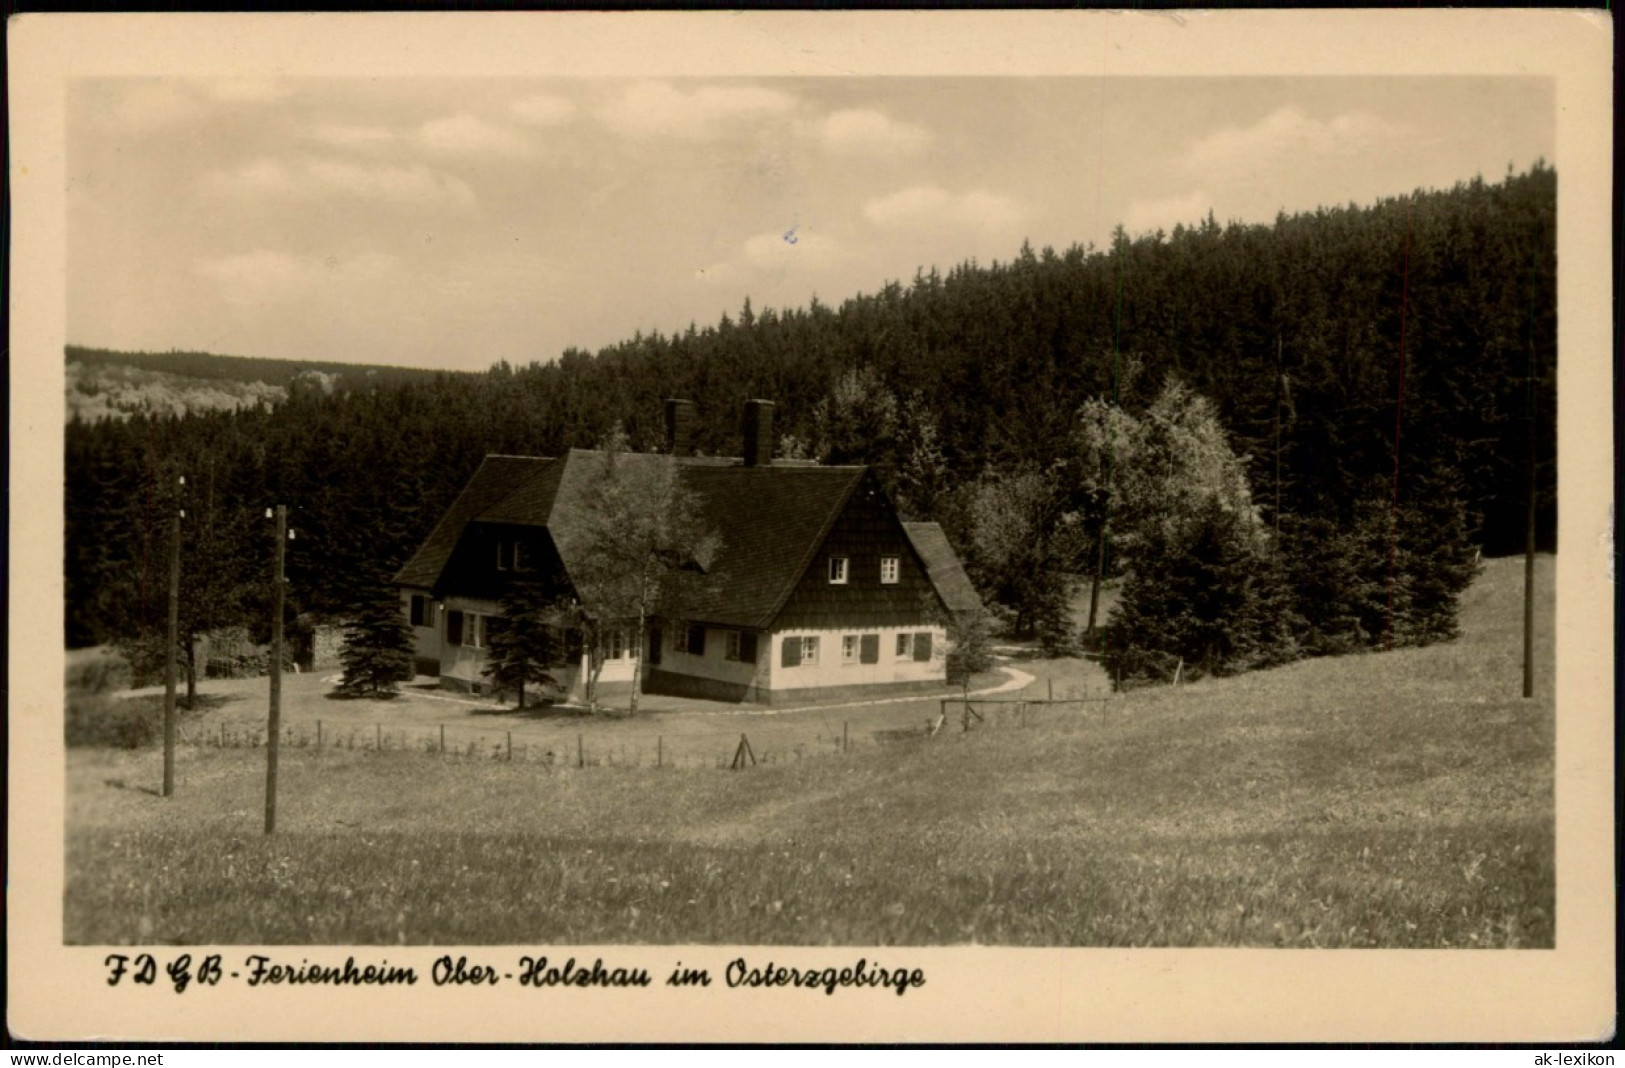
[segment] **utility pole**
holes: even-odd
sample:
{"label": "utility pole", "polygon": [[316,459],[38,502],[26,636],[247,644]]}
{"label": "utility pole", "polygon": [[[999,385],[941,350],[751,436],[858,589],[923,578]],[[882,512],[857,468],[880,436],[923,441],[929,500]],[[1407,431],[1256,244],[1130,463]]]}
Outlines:
{"label": "utility pole", "polygon": [[[165,664],[165,694],[163,732],[163,771],[162,796],[166,798],[173,796],[174,780],[174,758],[176,723],[176,661],[177,657],[181,522],[185,510],[177,507],[171,518],[171,536],[170,540],[166,655]],[[181,475],[179,485],[184,488],[185,480]]]}
{"label": "utility pole", "polygon": [[1535,560],[1537,536],[1537,495],[1536,428],[1535,413],[1536,391],[1533,361],[1533,349],[1531,345],[1526,418],[1527,438],[1526,533],[1526,552],[1524,582],[1522,698],[1528,699],[1534,696],[1534,653],[1533,644]]}
{"label": "utility pole", "polygon": [[287,538],[285,505],[278,505],[275,509],[276,523],[274,565],[274,613],[272,623],[272,655],[270,669],[270,685],[267,760],[267,778],[264,833],[270,836],[275,828],[278,753],[279,747],[281,680],[283,649],[284,578],[285,544]]}

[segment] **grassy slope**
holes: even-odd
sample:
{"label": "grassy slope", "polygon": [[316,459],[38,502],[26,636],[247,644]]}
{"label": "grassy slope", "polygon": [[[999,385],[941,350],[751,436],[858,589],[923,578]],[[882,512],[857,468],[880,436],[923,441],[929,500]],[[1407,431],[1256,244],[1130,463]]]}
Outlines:
{"label": "grassy slope", "polygon": [[69,942],[508,943],[668,942],[890,944],[1426,946],[1552,945],[1554,900],[1552,644],[1545,631],[1541,699],[1518,701],[1520,562],[1492,561],[1463,604],[1464,638],[1435,648],[1321,661],[1173,690],[1144,691],[1100,711],[1057,713],[920,742],[732,772],[603,768],[579,771],[402,753],[288,750],[283,762],[281,831],[269,841],[259,836],[262,764],[255,750],[196,750],[184,796],[169,803],[117,784],[145,770],[153,754],[75,753],[70,758],[66,931]]}

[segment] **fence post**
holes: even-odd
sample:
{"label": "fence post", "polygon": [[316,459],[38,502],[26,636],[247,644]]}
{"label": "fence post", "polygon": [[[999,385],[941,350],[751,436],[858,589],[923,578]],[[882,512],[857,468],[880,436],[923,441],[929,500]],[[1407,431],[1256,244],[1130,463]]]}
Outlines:
{"label": "fence post", "polygon": [[843,720],[842,752],[845,753],[849,751],[849,721]]}
{"label": "fence post", "polygon": [[507,751],[506,756],[507,762],[511,763],[513,758],[512,734],[510,729],[506,734],[506,747]]}
{"label": "fence post", "polygon": [[578,733],[578,767],[583,768],[585,767],[583,734]]}
{"label": "fence post", "polygon": [[1048,699],[1052,701],[1054,700],[1053,689],[1053,677],[1047,678],[1047,689]]}
{"label": "fence post", "polygon": [[382,753],[382,743],[381,724],[375,724],[375,751]]}
{"label": "fence post", "polygon": [[657,736],[657,768],[663,767],[663,736]]}
{"label": "fence post", "polygon": [[445,752],[445,728],[443,723],[439,727],[439,751],[443,756]]}
{"label": "fence post", "polygon": [[322,722],[319,718],[316,725],[316,748],[320,749],[322,746],[323,726]]}

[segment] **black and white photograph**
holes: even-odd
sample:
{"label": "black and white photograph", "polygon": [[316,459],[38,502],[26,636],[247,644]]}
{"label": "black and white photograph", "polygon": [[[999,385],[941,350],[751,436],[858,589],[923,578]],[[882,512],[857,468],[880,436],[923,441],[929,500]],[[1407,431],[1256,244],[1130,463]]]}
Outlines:
{"label": "black and white photograph", "polygon": [[[44,946],[74,962],[62,987],[136,1012],[137,983],[166,988],[168,1012],[213,998],[365,998],[382,1019],[448,986],[464,1004],[661,1003],[630,1035],[685,1035],[683,1019],[762,1005],[779,1026],[1008,1001],[1087,999],[1097,965],[1147,969],[1160,950],[1264,951],[1201,958],[1209,987],[1232,959],[1259,975],[1296,961],[1427,986],[1420,965],[1537,974],[1613,909],[1607,825],[1569,838],[1564,818],[1609,818],[1611,680],[1609,448],[1606,241],[1572,257],[1559,244],[1583,225],[1609,232],[1559,33],[1542,63],[1502,64],[1496,18],[1418,25],[1485,46],[1490,60],[1429,68],[1180,62],[1156,51],[1176,30],[1099,15],[1037,21],[841,16],[901,37],[923,27],[965,47],[1004,26],[1040,60],[886,64],[818,36],[813,63],[787,37],[829,23],[804,15],[518,22],[538,51],[496,46],[486,68],[444,17],[417,28],[431,58],[344,62],[272,17],[267,58],[162,42],[155,65],[67,61],[54,86],[56,240],[44,341],[14,346],[13,457],[44,463],[45,477],[12,481],[13,693],[57,692],[55,707],[25,706],[46,779]],[[704,39],[692,57],[635,63],[608,46],[631,28],[638,43]],[[969,1021],[901,1016],[910,1039],[980,1034]],[[1601,247],[1600,307],[1559,298]],[[369,23],[329,16],[341,42]],[[758,33],[773,61],[738,57]],[[1078,1036],[1060,1008],[1048,1037]]]}

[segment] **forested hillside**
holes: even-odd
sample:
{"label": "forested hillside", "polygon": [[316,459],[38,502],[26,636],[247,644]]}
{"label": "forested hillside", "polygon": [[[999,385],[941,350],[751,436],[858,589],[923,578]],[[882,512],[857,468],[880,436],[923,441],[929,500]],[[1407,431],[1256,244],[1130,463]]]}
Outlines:
{"label": "forested hillside", "polygon": [[67,639],[75,646],[162,628],[166,523],[180,475],[187,476],[187,606],[197,626],[246,613],[258,618],[271,539],[263,508],[286,502],[299,538],[289,549],[290,599],[299,611],[339,615],[415,547],[486,452],[546,455],[596,442],[620,422],[635,445],[659,445],[662,398],[682,395],[698,402],[697,448],[737,455],[741,402],[753,396],[775,399],[782,452],[877,464],[907,514],[942,520],[987,589],[997,565],[972,551],[979,490],[1030,475],[1050,510],[1083,532],[1069,554],[1036,565],[1082,572],[1093,568],[1107,503],[1075,475],[1080,407],[1102,399],[1130,414],[1145,413],[1172,375],[1213,404],[1267,524],[1281,531],[1360,531],[1374,513],[1424,526],[1458,514],[1462,537],[1494,554],[1522,548],[1529,427],[1537,438],[1541,542],[1551,548],[1555,530],[1556,172],[1541,166],[1505,180],[1278,218],[1272,226],[1206,223],[1166,234],[1116,238],[1111,248],[1023,249],[1009,262],[921,270],[914,279],[842,303],[784,310],[744,308],[713,326],[632,338],[594,354],[575,350],[519,368],[501,364],[482,375],[393,376],[364,391],[313,389],[289,373],[287,399],[275,407],[90,422],[77,418],[67,427]]}

